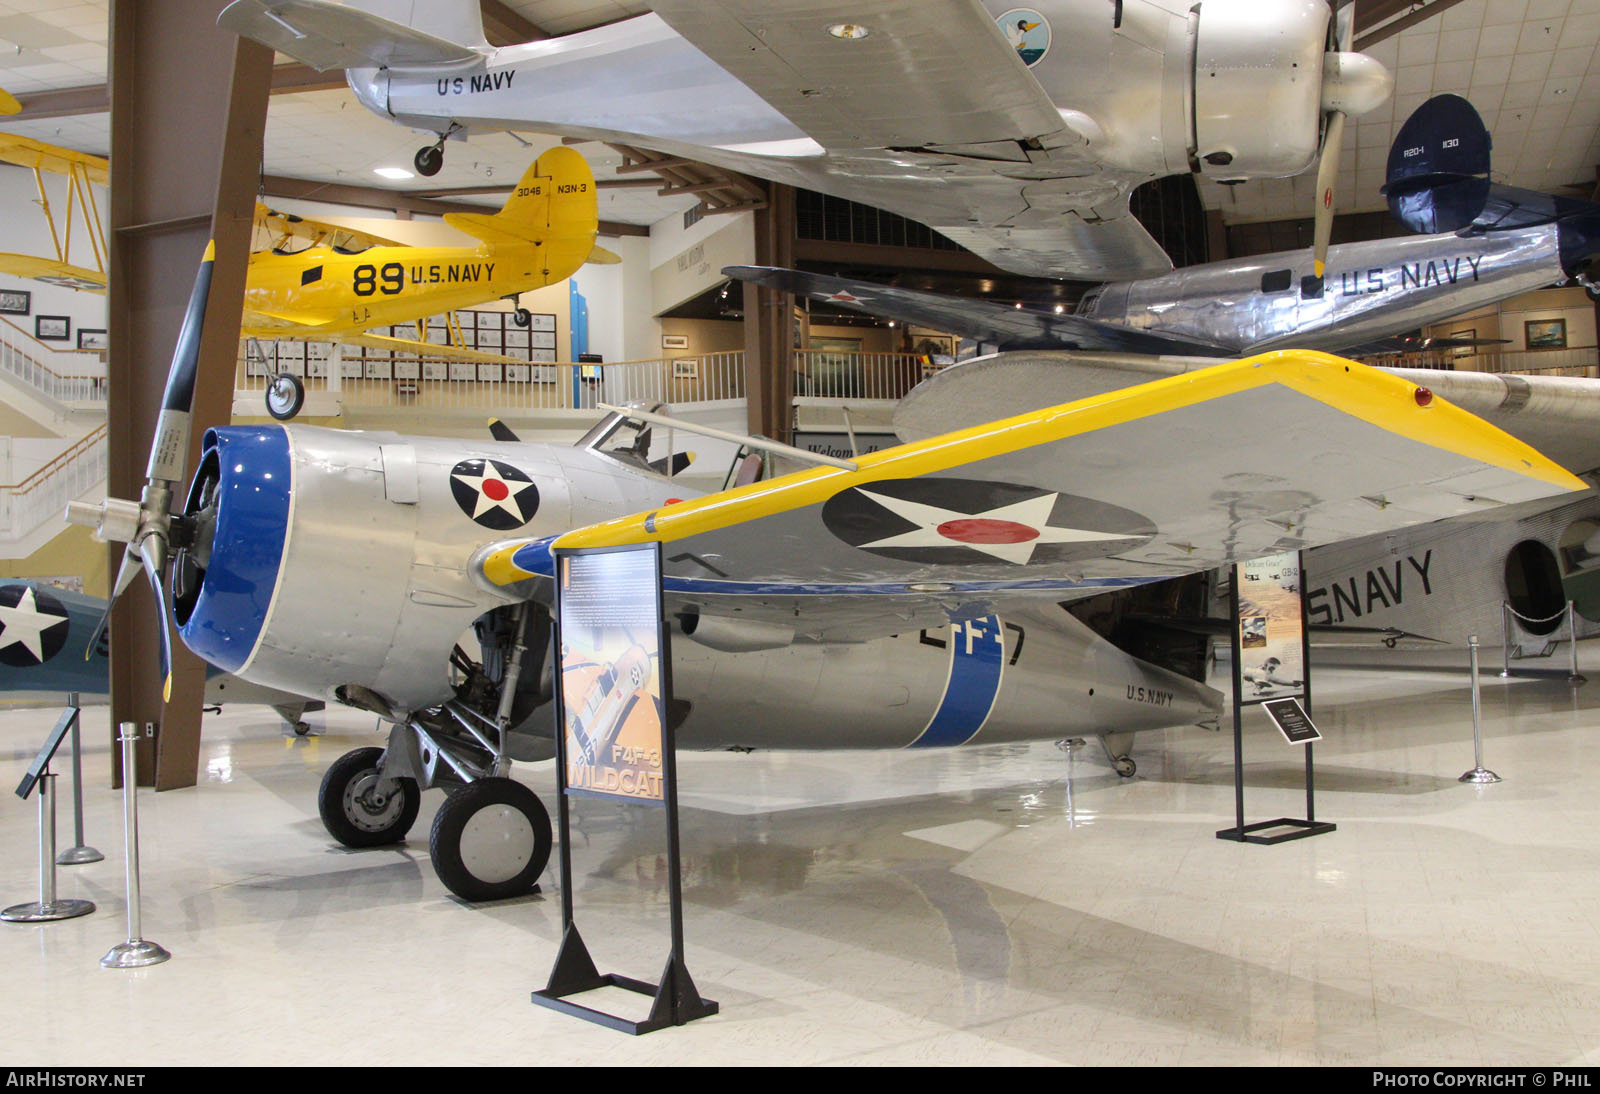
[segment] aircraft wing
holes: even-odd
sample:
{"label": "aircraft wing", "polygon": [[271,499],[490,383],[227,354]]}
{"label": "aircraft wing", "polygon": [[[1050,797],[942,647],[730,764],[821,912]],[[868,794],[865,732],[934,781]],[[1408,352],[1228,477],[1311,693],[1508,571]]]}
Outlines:
{"label": "aircraft wing", "polygon": [[447,360],[497,364],[529,364],[529,360],[468,348],[367,333],[320,334],[313,329],[302,332],[277,332],[267,336],[271,337],[315,341],[328,341],[374,349],[410,354],[422,359]]}
{"label": "aircraft wing", "polygon": [[63,148],[14,134],[0,134],[0,161],[62,175],[79,174],[90,182],[103,186],[109,185],[108,161],[104,158]]}
{"label": "aircraft wing", "polygon": [[944,145],[1027,139],[1063,129],[1059,111],[977,0],[880,0],[872,6],[872,33],[854,41],[842,41],[827,32],[828,26],[846,21],[845,6],[834,0],[655,0],[650,8],[669,25],[827,149]]}
{"label": "aircraft wing", "polygon": [[669,611],[794,628],[798,637],[821,640],[864,638],[988,614],[1030,600],[1064,601],[1291,549],[1304,548],[1585,488],[1583,483],[1526,446],[1441,399],[1420,404],[1412,383],[1342,359],[1311,352],[1281,352],[1223,364],[864,456],[853,471],[819,468],[577,530],[555,539],[494,545],[478,556],[482,579],[527,596],[550,571],[551,549],[661,542]]}
{"label": "aircraft wing", "polygon": [[294,0],[238,0],[222,11],[217,22],[221,28],[254,39],[293,56],[322,72],[336,68],[389,67],[468,64],[482,56],[478,51],[355,8]]}
{"label": "aircraft wing", "polygon": [[349,228],[297,214],[282,212],[257,203],[255,213],[256,225],[281,240],[290,238],[304,241],[308,246],[326,242],[343,253],[350,253],[376,246],[405,246],[400,242],[368,232]]}
{"label": "aircraft wing", "polygon": [[[966,428],[997,415],[1022,414],[1044,406],[1115,391],[1159,377],[1191,374],[1210,365],[1207,360],[1056,352],[1010,352],[972,360],[941,370],[915,388],[894,408],[893,429],[902,440],[911,441]],[[1531,376],[1423,369],[1383,368],[1385,372],[1422,387],[1481,418],[1568,469],[1581,474],[1600,473],[1600,382],[1583,377]]]}
{"label": "aircraft wing", "polygon": [[1229,356],[1238,354],[1240,348],[1132,328],[1071,315],[1017,308],[988,301],[952,296],[772,267],[729,266],[721,272],[736,279],[845,306],[853,310],[931,327],[1009,350],[1036,349],[1074,349],[1145,354],[1175,354],[1201,356]]}
{"label": "aircraft wing", "polygon": [[105,293],[107,280],[105,273],[46,257],[13,253],[0,253],[0,273],[36,280],[41,282],[83,291]]}

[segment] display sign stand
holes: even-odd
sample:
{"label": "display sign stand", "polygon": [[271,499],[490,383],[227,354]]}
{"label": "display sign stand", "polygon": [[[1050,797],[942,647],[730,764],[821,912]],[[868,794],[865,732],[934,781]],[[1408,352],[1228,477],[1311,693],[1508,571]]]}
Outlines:
{"label": "display sign stand", "polygon": [[16,788],[15,795],[24,800],[37,788],[39,836],[39,901],[11,906],[0,912],[0,921],[26,923],[46,922],[78,917],[94,912],[96,907],[91,901],[58,898],[56,886],[56,810],[55,775],[49,771],[50,762],[69,729],[76,728],[80,709],[73,704],[65,710]]}
{"label": "display sign stand", "polygon": [[[1248,699],[1244,698],[1242,633],[1246,626],[1240,611],[1240,567],[1233,566],[1230,595],[1232,625],[1232,668],[1236,826],[1216,831],[1217,838],[1237,842],[1270,845],[1335,831],[1336,824],[1315,820],[1314,791],[1314,767],[1312,741],[1320,738],[1308,715],[1311,705],[1309,631],[1305,624],[1306,612],[1303,560],[1296,553],[1294,569],[1297,595],[1301,674],[1298,699],[1303,700],[1304,709],[1292,694],[1271,695],[1265,698]],[[1282,818],[1245,824],[1242,731],[1242,708],[1253,703],[1263,704],[1288,741],[1305,749],[1306,818]]]}
{"label": "display sign stand", "polygon": [[[546,987],[531,993],[536,1004],[635,1036],[719,1013],[718,1003],[700,997],[684,960],[681,876],[674,739],[666,714],[671,704],[670,649],[661,603],[660,547],[652,545],[556,552],[555,650],[561,659],[556,699],[559,845],[563,930],[562,943]],[[671,942],[666,964],[657,984],[599,971],[574,921],[569,800],[574,794],[663,807],[666,821]],[[629,1019],[577,1003],[570,998],[606,986],[653,997],[652,1009],[644,1020]],[[568,665],[566,638],[581,630],[593,638],[597,650],[608,645],[598,636],[614,629],[630,636],[609,660],[597,653],[593,662]],[[631,629],[647,618],[653,626],[659,695],[654,695],[656,718],[632,719],[648,690],[650,657]],[[640,732],[659,731],[654,750],[640,742]],[[638,756],[659,756],[659,779]],[[605,555],[612,556],[589,567],[584,562]],[[634,757],[617,764],[616,754]],[[584,776],[573,786],[573,773]]]}

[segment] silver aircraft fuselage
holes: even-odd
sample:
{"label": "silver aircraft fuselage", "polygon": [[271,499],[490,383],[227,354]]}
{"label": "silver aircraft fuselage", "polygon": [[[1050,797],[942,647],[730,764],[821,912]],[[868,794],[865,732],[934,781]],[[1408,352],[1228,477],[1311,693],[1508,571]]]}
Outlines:
{"label": "silver aircraft fuselage", "polygon": [[1237,347],[1241,352],[1259,352],[1288,347],[1336,350],[1435,322],[1514,295],[1565,281],[1556,224],[1479,234],[1439,234],[1345,244],[1331,247],[1321,293],[1303,291],[1313,269],[1310,249],[1188,267],[1158,278],[1108,283],[1086,296],[1077,313],[1084,317]]}

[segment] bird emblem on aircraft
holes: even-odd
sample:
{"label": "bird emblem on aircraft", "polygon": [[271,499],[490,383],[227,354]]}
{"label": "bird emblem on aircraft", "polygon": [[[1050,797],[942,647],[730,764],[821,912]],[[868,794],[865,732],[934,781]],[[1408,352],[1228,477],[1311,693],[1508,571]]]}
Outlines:
{"label": "bird emblem on aircraft", "polygon": [[47,592],[18,584],[0,587],[0,663],[25,668],[39,665],[55,657],[65,644],[68,632],[69,616],[61,602]]}
{"label": "bird emblem on aircraft", "polygon": [[996,21],[1012,46],[1026,65],[1031,67],[1043,59],[1049,48],[1051,37],[1049,25],[1042,14],[1034,9],[1016,8],[1007,11],[996,17]]}
{"label": "bird emblem on aircraft", "polygon": [[508,463],[490,459],[473,458],[461,461],[453,467],[450,478],[452,494],[463,513],[480,525],[495,530],[510,530],[523,526],[537,512],[539,501],[538,489],[528,475]]}
{"label": "bird emblem on aircraft", "polygon": [[909,562],[936,563],[1004,562],[1019,565],[1096,557],[1121,550],[1155,533],[1149,522],[1132,511],[1093,500],[1017,484],[977,480],[923,478],[883,481],[842,491],[824,506],[823,522],[836,536],[859,549]]}

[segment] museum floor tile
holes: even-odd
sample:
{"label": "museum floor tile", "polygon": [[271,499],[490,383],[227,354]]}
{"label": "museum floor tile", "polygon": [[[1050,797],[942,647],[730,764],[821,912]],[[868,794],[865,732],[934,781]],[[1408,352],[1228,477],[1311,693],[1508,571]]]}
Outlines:
{"label": "museum floor tile", "polygon": [[[1600,1062],[1600,816],[1600,643],[1582,656],[1593,683],[1570,689],[1564,676],[1483,681],[1484,762],[1506,781],[1481,788],[1456,781],[1474,763],[1466,673],[1321,669],[1317,677],[1316,814],[1337,832],[1269,847],[1217,840],[1234,815],[1231,734],[1179,729],[1140,738],[1134,779],[1117,778],[1093,742],[1072,752],[1050,743],[908,753],[685,754],[680,760],[687,968],[720,1015],[636,1039],[531,1005],[554,960],[562,916],[553,867],[539,896],[475,907],[452,898],[428,865],[427,836],[441,793],[429,792],[408,844],[359,852],[339,848],[318,821],[315,792],[327,763],[349,749],[382,742],[369,715],[312,715],[315,736],[294,738],[266,708],[238,707],[207,717],[198,788],[141,795],[144,935],[173,951],[171,962],[137,971],[103,970],[98,959],[126,936],[120,796],[108,788],[110,751],[103,707],[86,711],[86,835],[106,861],[59,869],[59,895],[95,901],[94,915],[45,925],[0,924],[0,961],[12,1006],[0,1030],[0,1059],[11,1065],[626,1064],[1590,1064]],[[577,919],[600,968],[654,981],[668,953],[662,813],[576,800],[573,833]],[[1254,710],[1246,717],[1247,821],[1305,815],[1302,757]],[[0,905],[37,900],[35,808],[8,795],[0,809]],[[53,710],[0,710],[0,785],[14,787],[56,716]],[[647,1000],[609,988],[598,1006],[642,1018]],[[548,761],[518,771],[548,801],[554,777]],[[70,780],[61,778],[60,845],[72,843]]]}

